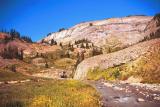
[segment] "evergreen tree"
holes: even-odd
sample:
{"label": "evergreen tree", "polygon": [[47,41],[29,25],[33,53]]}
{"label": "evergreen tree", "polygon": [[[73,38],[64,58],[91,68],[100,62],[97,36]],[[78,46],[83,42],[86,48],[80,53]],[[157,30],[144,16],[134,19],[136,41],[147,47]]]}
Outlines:
{"label": "evergreen tree", "polygon": [[79,48],[85,48],[84,44],[82,43],[81,42],[81,47]]}
{"label": "evergreen tree", "polygon": [[77,41],[75,41],[75,44],[77,44]]}
{"label": "evergreen tree", "polygon": [[59,43],[61,44],[59,44],[62,49],[63,47],[63,46],[61,42]]}
{"label": "evergreen tree", "polygon": [[69,49],[66,53],[66,57],[69,58],[70,58]]}
{"label": "evergreen tree", "polygon": [[22,59],[23,55],[24,54],[18,51],[18,47],[13,45],[8,45],[8,46],[4,48],[0,55],[5,59],[14,59],[12,58]]}
{"label": "evergreen tree", "polygon": [[20,59],[23,60],[23,50],[21,48],[20,55]]}
{"label": "evergreen tree", "polygon": [[92,42],[92,47],[94,47],[94,44]]}
{"label": "evergreen tree", "polygon": [[12,72],[16,72],[16,66],[14,65],[12,65],[10,69]]}
{"label": "evergreen tree", "polygon": [[16,38],[20,38],[20,33],[15,30],[16,29],[12,29],[11,28],[10,33],[12,39]]}
{"label": "evergreen tree", "polygon": [[54,45],[55,42],[54,39],[51,39],[51,45]]}
{"label": "evergreen tree", "polygon": [[89,49],[89,45],[87,41],[86,46],[86,48]]}
{"label": "evergreen tree", "polygon": [[71,51],[74,51],[73,43],[70,48]]}
{"label": "evergreen tree", "polygon": [[57,45],[57,42],[55,40],[55,45]]}
{"label": "evergreen tree", "polygon": [[77,60],[75,66],[76,69],[78,65],[78,64],[84,60],[84,52],[79,53],[78,51],[77,56]]}
{"label": "evergreen tree", "polygon": [[60,28],[59,31],[60,32],[66,29],[64,28]]}

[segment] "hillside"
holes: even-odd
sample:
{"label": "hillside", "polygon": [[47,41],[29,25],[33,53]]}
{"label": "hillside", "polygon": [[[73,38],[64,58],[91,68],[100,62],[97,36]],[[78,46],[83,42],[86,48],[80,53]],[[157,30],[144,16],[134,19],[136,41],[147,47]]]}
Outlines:
{"label": "hillside", "polygon": [[13,69],[14,68],[16,72],[26,75],[31,75],[35,73],[39,72],[45,69],[47,68],[45,67],[49,67],[54,65],[54,61],[61,58],[64,54],[64,52],[61,48],[60,46],[56,45],[51,46],[51,45],[46,44],[30,43],[23,40],[19,38],[14,38],[12,39],[10,35],[7,33],[0,33],[0,71],[4,71],[4,72],[0,72],[0,76],[2,73],[5,77],[5,72],[6,70],[6,76],[12,74],[12,72],[8,72],[8,71],[12,71]]}
{"label": "hillside", "polygon": [[[151,50],[151,48],[158,49],[160,41],[160,40],[155,38],[159,38],[160,25],[159,14],[158,14],[153,17],[147,16],[133,16],[118,18],[112,18],[103,20],[86,22],[78,24],[68,29],[61,29],[59,32],[51,33],[45,38],[44,37],[43,42],[49,43],[53,40],[58,41],[56,42],[61,43],[66,46],[73,45],[74,49],[75,50],[80,48],[81,51],[81,47],[84,51],[85,55],[89,53],[89,56],[85,56],[85,59],[78,65],[75,72],[74,79],[83,79],[87,76],[87,72],[91,70],[98,69],[96,68],[103,70],[110,68],[115,68],[113,67],[124,65],[128,63],[131,63],[136,60],[145,55],[150,53],[154,53],[155,50]],[[100,51],[98,52],[101,52],[95,56],[93,54],[93,50],[98,47]],[[92,43],[92,47],[89,48],[89,52],[87,49],[82,48],[82,45],[86,46],[90,43]],[[77,41],[82,41],[82,44],[79,46],[79,43],[77,46]],[[148,58],[150,57],[151,59],[151,56],[147,56]],[[87,43],[86,41],[88,41],[88,44]],[[91,52],[92,54],[92,55],[90,55]]]}
{"label": "hillside", "polygon": [[[131,16],[120,18],[112,18],[104,20],[87,22],[78,24],[68,29],[60,29],[59,32],[52,33],[47,37],[36,43],[33,43],[29,37],[22,37],[19,33],[14,30],[7,32],[0,33],[0,93],[2,93],[1,98],[0,105],[8,107],[20,106],[33,107],[56,106],[71,107],[69,106],[78,107],[98,107],[102,106],[106,107],[110,106],[119,106],[126,107],[132,103],[138,107],[142,107],[148,105],[148,107],[159,107],[160,96],[159,92],[160,86],[160,41],[160,15],[158,14],[153,17],[147,16]],[[84,80],[82,82],[76,80]]]}
{"label": "hillside", "polygon": [[45,41],[50,42],[52,38],[53,39],[56,40],[58,43],[61,42],[65,44],[69,43],[69,42],[73,43],[74,41],[79,40],[85,38],[89,40],[94,43],[94,45],[98,46],[102,46],[106,44],[106,38],[109,42],[114,36],[114,38],[122,44],[123,44],[123,48],[125,46],[134,44],[144,39],[144,30],[148,24],[148,23],[152,18],[153,17],[145,16],[131,16],[129,17],[117,18],[113,18],[97,21],[86,22],[78,24],[68,29],[60,31],[61,32],[52,33],[45,38],[44,39]]}
{"label": "hillside", "polygon": [[[159,34],[160,24],[159,25],[160,20],[159,19],[160,15],[155,15],[152,20],[148,23],[141,36],[146,36],[138,43],[134,44],[131,46],[127,46],[124,50],[121,46],[121,44],[113,39],[114,35],[110,37],[113,38],[107,41],[110,42],[105,45],[109,47],[109,54],[105,54],[97,56],[92,57],[85,60],[81,63],[78,65],[74,78],[77,79],[83,79],[87,76],[89,76],[89,79],[94,79],[94,77],[98,79],[103,78],[110,78],[106,76],[110,76],[111,77],[112,73],[114,76],[115,71],[117,72],[119,76],[123,76],[123,73],[125,73],[128,75],[124,78],[127,79],[131,76],[139,75],[141,79],[141,81],[152,82],[160,82],[159,77],[160,76],[159,69],[158,64],[159,66],[159,57],[158,52],[159,54],[160,39],[155,39],[160,37],[160,32]],[[116,44],[120,47],[115,49],[113,48],[115,47],[110,47],[109,43],[115,44]],[[121,36],[121,38],[125,38],[125,36]],[[96,76],[100,75],[99,76],[99,77]],[[153,62],[155,63],[150,63]],[[151,70],[146,70],[149,69]]]}
{"label": "hillside", "polygon": [[78,65],[74,78],[77,79],[84,79],[86,77],[87,73],[90,69],[100,68],[101,69],[106,69],[112,67],[113,67],[127,63],[130,61],[132,61],[149,52],[150,54],[150,52],[154,52],[155,51],[150,49],[152,48],[156,48],[158,49],[160,45],[160,39],[154,39],[156,40],[152,40],[140,43],[130,47],[113,53],[101,55],[96,56],[89,58],[85,60],[81,63]]}
{"label": "hillside", "polygon": [[[0,91],[0,106],[3,107],[46,107],[44,106],[53,107],[71,107],[69,106],[78,107],[84,107],[88,106],[95,107],[100,107],[99,99],[100,97],[96,90],[90,86],[81,82],[73,80],[67,80],[64,78],[70,78],[72,73],[72,68],[75,64],[75,60],[70,58],[66,58],[65,53],[65,49],[62,49],[62,47],[56,44],[52,45],[46,43],[40,44],[42,43],[34,43],[28,42],[24,40],[20,37],[15,37],[7,33],[0,33]],[[63,78],[65,80],[59,80]],[[51,92],[53,92],[52,94],[51,96]]]}

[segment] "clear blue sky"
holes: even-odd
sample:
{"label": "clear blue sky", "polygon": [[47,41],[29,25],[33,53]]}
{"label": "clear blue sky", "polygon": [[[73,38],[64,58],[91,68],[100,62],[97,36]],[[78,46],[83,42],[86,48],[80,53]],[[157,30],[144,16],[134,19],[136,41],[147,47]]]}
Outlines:
{"label": "clear blue sky", "polygon": [[40,39],[49,33],[58,31],[59,28],[68,28],[76,24],[81,22],[93,20],[98,20],[113,17],[121,17],[129,15],[147,15],[152,16],[157,13],[160,12],[160,0],[0,0],[0,29],[4,28],[8,30],[12,28],[16,29],[18,31],[22,34],[24,35],[28,35],[35,41],[39,40]]}

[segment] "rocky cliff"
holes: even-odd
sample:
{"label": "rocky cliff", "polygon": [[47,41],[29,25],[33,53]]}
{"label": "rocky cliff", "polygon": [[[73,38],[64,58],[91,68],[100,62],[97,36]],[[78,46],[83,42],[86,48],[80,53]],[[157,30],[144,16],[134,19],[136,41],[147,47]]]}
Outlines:
{"label": "rocky cliff", "polygon": [[114,67],[134,60],[145,54],[150,52],[151,48],[155,48],[160,46],[160,39],[155,39],[153,40],[152,40],[140,43],[135,45],[119,51],[113,53],[101,55],[89,58],[85,60],[81,63],[78,66],[76,70],[76,72],[74,78],[75,79],[84,79],[86,77],[87,73],[90,69],[100,68],[101,69],[106,69],[110,67]]}
{"label": "rocky cliff", "polygon": [[[108,36],[107,38],[109,42],[105,44],[108,46],[110,45],[108,43],[113,44],[119,46],[124,45],[124,42],[123,44],[116,40],[117,38],[116,37],[118,37],[123,39],[121,40],[127,40],[123,42],[131,41],[127,43],[130,43],[134,46],[129,46],[125,49],[119,48],[119,52],[118,49],[116,52],[112,52],[108,54],[101,55],[89,58],[85,60],[81,63],[78,65],[74,78],[77,79],[84,79],[87,74],[87,73],[89,70],[90,69],[94,69],[98,67],[98,68],[102,69],[106,69],[111,67],[115,67],[127,63],[131,62],[142,56],[146,57],[144,56],[147,54],[151,55],[149,56],[150,58],[154,56],[153,55],[149,53],[155,53],[153,52],[157,49],[159,49],[160,43],[160,39],[155,39],[160,37],[160,31],[159,33],[160,25],[160,15],[156,15],[146,25],[146,27],[142,32],[138,34],[140,36],[135,36],[135,33],[131,32],[127,32],[130,36],[132,39],[126,37],[130,37],[129,36],[124,34],[125,35],[121,35],[122,33],[121,31],[118,35],[118,36],[115,37],[113,34],[109,37],[111,38],[110,40]],[[158,66],[155,66],[151,68],[153,69],[157,69]],[[153,64],[151,65],[150,63],[150,67],[147,68],[150,69],[150,68]],[[135,42],[134,40],[139,40]],[[156,64],[158,60],[158,59],[157,59]],[[141,38],[142,40],[139,39]],[[150,62],[145,62],[148,63]],[[139,66],[141,67],[140,64]],[[158,58],[158,56],[156,57]],[[145,72],[144,70],[143,72]]]}
{"label": "rocky cliff", "polygon": [[152,18],[153,17],[145,16],[129,16],[131,17],[116,18],[112,18],[98,21],[94,21],[82,23],[76,25],[69,29],[54,33],[50,34],[48,37],[44,38],[45,41],[50,42],[52,38],[58,42],[66,43],[85,38],[89,40],[95,44],[93,45],[100,46],[104,46],[102,45],[106,44],[106,39],[110,40],[113,36],[114,37],[123,44],[123,46],[135,44],[143,39],[145,35],[142,34],[144,34],[144,30],[148,24],[148,23]]}
{"label": "rocky cliff", "polygon": [[160,37],[160,14],[158,14],[154,16],[150,22],[149,22],[144,31],[145,32],[145,36],[146,34],[148,38],[147,39],[151,38],[155,38]]}

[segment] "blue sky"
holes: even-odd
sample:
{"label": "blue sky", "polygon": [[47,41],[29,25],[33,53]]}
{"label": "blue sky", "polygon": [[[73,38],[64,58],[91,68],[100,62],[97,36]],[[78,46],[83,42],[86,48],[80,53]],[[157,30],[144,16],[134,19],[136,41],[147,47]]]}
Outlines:
{"label": "blue sky", "polygon": [[97,20],[114,17],[121,17],[129,15],[147,15],[152,16],[160,12],[160,0],[0,0],[0,29],[4,29],[4,28],[8,30],[12,28],[13,28],[20,32],[21,34],[30,36],[34,41],[36,41],[42,38],[49,33],[58,31],[58,29],[63,28],[68,28],[72,26],[81,22],[93,20]]}

